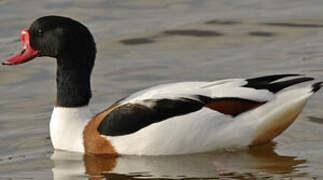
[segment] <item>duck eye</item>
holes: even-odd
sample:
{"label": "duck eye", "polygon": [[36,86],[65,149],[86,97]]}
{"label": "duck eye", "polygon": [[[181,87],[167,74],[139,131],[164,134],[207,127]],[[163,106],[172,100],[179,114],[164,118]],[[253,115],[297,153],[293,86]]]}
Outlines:
{"label": "duck eye", "polygon": [[42,29],[38,29],[37,31],[37,35],[40,36],[44,35],[43,34],[43,30]]}

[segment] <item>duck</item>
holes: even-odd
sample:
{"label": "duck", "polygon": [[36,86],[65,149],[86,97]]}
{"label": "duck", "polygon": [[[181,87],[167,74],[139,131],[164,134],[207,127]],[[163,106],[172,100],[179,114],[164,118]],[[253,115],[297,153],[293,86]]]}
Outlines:
{"label": "duck", "polygon": [[134,93],[119,100],[97,114],[92,114],[89,109],[89,105],[92,94],[90,79],[96,56],[96,44],[93,36],[87,27],[81,23],[69,17],[51,15],[38,18],[29,27],[21,32],[21,40],[23,47],[17,54],[3,61],[2,65],[16,65],[28,62],[39,57],[47,56],[56,59],[57,65],[56,79],[57,87],[56,99],[49,124],[50,138],[54,149],[91,154],[128,155],[141,155],[154,156],[188,154],[228,150],[242,149],[270,142],[290,126],[302,111],[309,98],[322,87],[322,82],[313,82],[306,86],[295,86],[298,84],[315,80],[313,78],[298,74],[275,74],[249,78],[238,78],[210,81],[177,82],[153,86]]}

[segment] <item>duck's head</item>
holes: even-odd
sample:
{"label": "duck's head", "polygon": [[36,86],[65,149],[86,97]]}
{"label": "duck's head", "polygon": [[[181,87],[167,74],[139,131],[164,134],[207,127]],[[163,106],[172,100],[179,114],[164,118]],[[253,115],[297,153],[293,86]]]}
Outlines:
{"label": "duck's head", "polygon": [[16,55],[2,62],[3,65],[16,65],[24,63],[41,56],[47,56],[56,58],[58,60],[58,64],[62,63],[66,66],[85,67],[92,69],[96,53],[95,43],[93,37],[87,28],[80,23],[70,18],[58,16],[45,16],[38,19],[32,23],[28,30],[23,30],[21,33],[21,40],[24,48]]}
{"label": "duck's head", "polygon": [[38,19],[32,23],[28,30],[23,30],[21,33],[21,40],[24,48],[16,55],[2,62],[5,65],[16,65],[24,63],[41,56],[53,57],[57,59],[57,96],[56,106],[73,107],[88,105],[91,96],[90,77],[94,64],[96,49],[94,40],[88,29],[80,23],[72,19],[58,16],[46,16]]}

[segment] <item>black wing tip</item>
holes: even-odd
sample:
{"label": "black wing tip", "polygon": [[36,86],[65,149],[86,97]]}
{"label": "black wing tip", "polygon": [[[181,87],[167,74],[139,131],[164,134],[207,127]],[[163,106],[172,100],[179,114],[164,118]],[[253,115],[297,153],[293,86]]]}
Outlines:
{"label": "black wing tip", "polygon": [[[303,77],[301,78],[293,79],[297,81],[297,80],[301,82],[299,83],[303,82],[315,80],[315,78],[311,77]],[[292,81],[292,80],[291,79],[291,81]]]}
{"label": "black wing tip", "polygon": [[301,77],[299,78],[292,79],[290,80],[282,81],[270,84],[269,83],[269,87],[268,90],[272,92],[276,93],[288,87],[305,82],[314,80],[314,78],[310,77]]}
{"label": "black wing tip", "polygon": [[323,85],[323,81],[319,81],[321,82],[317,82],[313,84],[312,85],[312,92],[314,93],[318,91],[319,89],[320,91],[320,89]]}
{"label": "black wing tip", "polygon": [[296,74],[293,73],[289,74],[279,74],[269,75],[263,76],[252,78],[247,79],[247,82],[251,83],[256,82],[264,82],[269,83],[286,77],[301,76],[305,75],[303,74]]}
{"label": "black wing tip", "polygon": [[[273,93],[276,93],[288,87],[301,83],[314,80],[314,78],[310,77],[300,77],[287,80],[283,81],[273,82],[284,77],[293,76],[297,75],[295,74],[286,74],[282,75],[276,75],[263,77],[257,79],[263,79],[261,80],[254,81],[254,80],[248,82],[244,87],[248,87],[258,89],[266,89]],[[298,75],[296,76],[301,76],[299,75]]]}

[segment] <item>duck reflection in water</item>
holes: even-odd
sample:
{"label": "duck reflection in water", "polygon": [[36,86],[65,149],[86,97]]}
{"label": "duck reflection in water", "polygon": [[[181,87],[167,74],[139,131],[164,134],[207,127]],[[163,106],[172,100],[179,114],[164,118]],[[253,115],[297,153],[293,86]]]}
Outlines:
{"label": "duck reflection in water", "polygon": [[119,179],[129,179],[141,177],[146,178],[167,178],[171,179],[190,178],[217,178],[221,177],[242,178],[259,178],[259,176],[266,176],[264,173],[285,175],[283,174],[302,176],[302,174],[297,174],[297,167],[302,164],[306,163],[306,160],[297,159],[297,157],[280,155],[274,151],[275,143],[265,145],[251,148],[247,151],[231,152],[209,153],[175,156],[163,156],[159,157],[147,156],[111,156],[105,155],[83,154],[72,153],[60,151],[55,151],[51,158],[54,162],[53,175],[55,180],[81,178],[95,180],[108,178]]}

